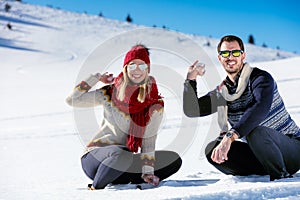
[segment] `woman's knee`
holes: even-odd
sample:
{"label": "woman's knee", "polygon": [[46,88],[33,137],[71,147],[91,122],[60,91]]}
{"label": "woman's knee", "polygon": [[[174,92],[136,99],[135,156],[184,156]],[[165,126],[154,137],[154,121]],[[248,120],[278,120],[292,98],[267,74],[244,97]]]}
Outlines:
{"label": "woman's knee", "polygon": [[88,153],[83,156],[82,155],[81,162],[82,169],[87,176],[91,179],[93,180],[97,170],[98,164],[99,163],[95,163],[95,159],[89,155],[91,153]]}
{"label": "woman's knee", "polygon": [[163,161],[165,161],[171,163],[175,162],[176,161],[177,163],[179,159],[181,162],[181,158],[179,154],[173,151],[156,151],[155,154],[156,159]]}
{"label": "woman's knee", "polygon": [[131,159],[132,155],[131,151],[130,153],[127,148],[123,146],[113,145],[109,145],[111,146],[102,147],[95,149],[90,152],[94,157],[96,159],[100,161],[101,162],[108,158],[113,157],[126,157],[129,159]]}
{"label": "woman's knee", "polygon": [[173,162],[176,167],[177,165],[178,171],[179,169],[180,168],[182,164],[182,160],[179,154],[175,152],[172,152],[173,155],[172,156],[174,157],[174,161]]}

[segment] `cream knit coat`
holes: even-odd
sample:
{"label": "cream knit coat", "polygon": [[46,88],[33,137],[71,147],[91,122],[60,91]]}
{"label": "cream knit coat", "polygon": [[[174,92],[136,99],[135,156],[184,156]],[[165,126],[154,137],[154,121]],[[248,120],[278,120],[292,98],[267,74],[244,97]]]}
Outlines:
{"label": "cream knit coat", "polygon": [[[98,132],[96,133],[91,142],[95,142],[100,143],[104,145],[122,145],[126,146],[127,140],[127,134],[129,129],[130,123],[130,116],[121,111],[116,107],[113,106],[112,103],[106,94],[105,89],[89,90],[83,90],[79,87],[76,87],[71,94],[67,97],[66,101],[70,106],[77,107],[93,107],[102,105],[104,110],[104,116],[102,121]],[[163,109],[158,111],[154,111],[149,122],[147,124],[142,143],[141,154],[141,159],[155,160],[155,144],[157,136],[157,133],[163,117]],[[95,86],[99,80],[97,79],[95,75],[92,75],[84,81],[91,87]],[[145,174],[154,174],[154,168],[148,165],[144,165],[142,171]],[[99,148],[94,146],[86,149],[87,152],[95,148]]]}

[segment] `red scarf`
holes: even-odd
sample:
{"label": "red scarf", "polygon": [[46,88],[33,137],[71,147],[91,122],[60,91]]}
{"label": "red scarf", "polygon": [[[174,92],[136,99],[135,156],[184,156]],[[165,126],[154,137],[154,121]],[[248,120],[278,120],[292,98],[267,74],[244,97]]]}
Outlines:
{"label": "red scarf", "polygon": [[[114,79],[114,84],[112,90],[112,100],[116,107],[123,112],[127,114],[131,117],[130,125],[128,133],[127,142],[127,146],[131,152],[137,152],[138,148],[142,146],[142,141],[146,127],[149,121],[154,110],[160,110],[164,105],[162,98],[158,93],[158,91],[155,79],[152,77],[150,77],[151,91],[150,93],[146,93],[145,101],[142,103],[137,100],[139,92],[140,86],[138,85],[127,85],[125,93],[125,97],[123,101],[120,101],[116,96],[120,88],[120,85],[123,79],[123,73],[120,73],[119,76]],[[146,92],[148,89],[146,87]]]}

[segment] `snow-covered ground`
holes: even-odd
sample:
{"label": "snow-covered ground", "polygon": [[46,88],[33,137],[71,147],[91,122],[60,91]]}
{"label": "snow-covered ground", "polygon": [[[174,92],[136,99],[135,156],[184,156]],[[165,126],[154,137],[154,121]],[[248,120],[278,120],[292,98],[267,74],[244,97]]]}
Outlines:
{"label": "snow-covered ground", "polygon": [[[203,147],[212,137],[208,133],[217,132],[214,116],[197,119],[186,118],[182,112],[182,87],[186,72],[186,67],[196,59],[206,63],[207,69],[207,77],[199,80],[199,93],[203,94],[216,85],[224,74],[216,58],[216,45],[219,39],[184,34],[172,31],[142,27],[127,23],[88,15],[68,12],[10,1],[0,1],[0,89],[1,93],[0,106],[0,199],[101,199],[271,199],[300,199],[300,172],[294,178],[269,182],[269,176],[236,177],[223,175],[209,165],[203,157]],[[64,103],[65,99],[77,82],[91,73],[108,71],[115,74],[119,73],[124,53],[132,46],[140,41],[151,48],[151,73],[157,78],[161,93],[165,96],[166,113],[158,136],[157,149],[175,149],[183,158],[183,165],[179,172],[172,176],[158,188],[139,190],[129,185],[110,187],[96,191],[88,191],[86,187],[91,181],[84,175],[79,160],[84,148],[85,141],[92,135],[98,124],[91,122],[86,125],[78,123],[84,113],[100,122],[102,113],[101,108],[89,110],[75,110]],[[300,55],[246,44],[247,60],[253,65],[268,70],[278,82],[279,89],[294,120],[300,125],[300,112],[299,95],[296,91],[300,80]],[[12,7],[9,13],[4,11],[4,5],[8,2]],[[12,24],[12,31],[6,27],[7,23]],[[88,118],[84,121],[94,121]]]}

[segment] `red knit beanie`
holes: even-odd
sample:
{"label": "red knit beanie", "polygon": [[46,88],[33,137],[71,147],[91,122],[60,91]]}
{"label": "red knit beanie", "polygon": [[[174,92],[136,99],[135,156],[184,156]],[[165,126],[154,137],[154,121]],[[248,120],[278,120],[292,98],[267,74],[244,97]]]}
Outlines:
{"label": "red knit beanie", "polygon": [[150,60],[149,56],[148,51],[143,45],[137,45],[133,47],[132,47],[130,51],[128,51],[125,57],[123,67],[131,61],[135,59],[139,59],[144,61],[148,66],[148,71],[150,71]]}

